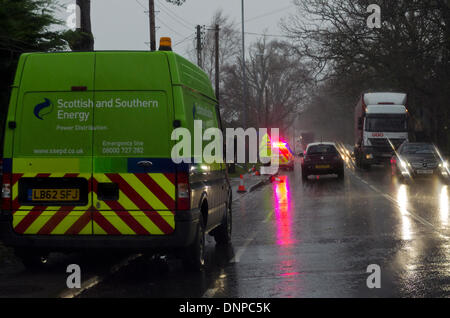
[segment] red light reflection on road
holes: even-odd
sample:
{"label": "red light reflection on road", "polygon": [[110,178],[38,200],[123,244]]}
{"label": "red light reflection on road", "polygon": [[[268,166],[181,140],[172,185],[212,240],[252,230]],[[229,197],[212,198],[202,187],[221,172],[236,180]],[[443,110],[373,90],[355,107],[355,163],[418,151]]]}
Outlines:
{"label": "red light reflection on road", "polygon": [[280,279],[276,283],[273,290],[277,297],[299,297],[303,296],[303,290],[302,275],[299,269],[300,265],[296,253],[296,243],[293,218],[294,204],[291,197],[291,190],[288,176],[281,176],[281,182],[273,182],[273,193],[274,215],[276,231],[276,242],[278,247],[278,262],[276,266],[276,274]]}
{"label": "red light reflection on road", "polygon": [[296,242],[292,237],[292,215],[290,190],[289,183],[289,179],[285,176],[280,176],[281,182],[277,182],[273,184],[274,196],[274,202],[275,218],[277,230],[277,244],[283,246],[292,244]]}

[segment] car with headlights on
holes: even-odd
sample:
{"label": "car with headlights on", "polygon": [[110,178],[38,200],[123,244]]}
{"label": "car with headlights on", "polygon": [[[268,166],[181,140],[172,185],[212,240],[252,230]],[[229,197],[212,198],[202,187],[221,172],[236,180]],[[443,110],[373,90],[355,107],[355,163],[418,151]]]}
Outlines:
{"label": "car with headlights on", "polygon": [[309,144],[304,154],[301,154],[302,160],[301,164],[302,174],[302,179],[306,181],[309,175],[319,175],[336,174],[340,180],[344,178],[344,162],[334,143],[330,142],[321,142],[319,143],[313,143]]}
{"label": "car with headlights on", "polygon": [[392,176],[396,176],[401,182],[405,182],[419,178],[426,178],[439,177],[446,181],[449,179],[449,168],[448,163],[442,156],[436,146],[430,143],[420,142],[404,142],[397,150],[393,157],[391,159]]}

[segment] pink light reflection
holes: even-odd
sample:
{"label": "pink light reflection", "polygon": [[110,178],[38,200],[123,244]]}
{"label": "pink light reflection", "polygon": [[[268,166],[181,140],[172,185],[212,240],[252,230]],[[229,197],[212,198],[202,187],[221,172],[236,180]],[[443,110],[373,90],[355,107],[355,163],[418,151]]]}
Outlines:
{"label": "pink light reflection", "polygon": [[290,245],[295,243],[292,233],[292,225],[291,202],[290,191],[288,178],[285,176],[281,176],[282,182],[273,184],[274,190],[274,194],[275,216],[277,231],[277,244],[281,246]]}

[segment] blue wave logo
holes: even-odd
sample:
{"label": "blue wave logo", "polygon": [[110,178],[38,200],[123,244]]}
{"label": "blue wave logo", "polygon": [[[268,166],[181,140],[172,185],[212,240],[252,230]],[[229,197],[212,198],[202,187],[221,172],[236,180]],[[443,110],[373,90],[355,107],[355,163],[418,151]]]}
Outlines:
{"label": "blue wave logo", "polygon": [[51,113],[53,109],[53,107],[52,103],[49,99],[45,98],[43,99],[46,100],[42,103],[35,106],[34,110],[34,114],[38,119],[42,120],[45,118],[41,118]]}

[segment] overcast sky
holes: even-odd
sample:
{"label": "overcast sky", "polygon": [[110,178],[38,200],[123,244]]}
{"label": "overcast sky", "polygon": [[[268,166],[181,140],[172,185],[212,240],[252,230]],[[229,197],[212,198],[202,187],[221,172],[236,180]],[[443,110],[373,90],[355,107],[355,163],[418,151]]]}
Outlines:
{"label": "overcast sky", "polygon": [[[91,16],[96,50],[145,50],[149,48],[149,23],[148,14],[144,11],[148,10],[148,0],[91,0]],[[240,29],[241,25],[241,0],[187,0],[184,5],[179,7],[168,3],[164,0],[155,0],[155,7],[157,18],[157,43],[161,36],[170,36],[174,45],[174,51],[184,56],[190,47],[191,49],[195,33],[196,24],[207,25],[216,11],[220,9],[233,20]],[[273,34],[282,34],[279,25],[280,19],[292,13],[294,7],[291,0],[245,0],[245,8],[246,32]],[[247,34],[246,39],[248,44],[256,39],[256,35]],[[59,0],[65,4],[75,3],[75,0]]]}

